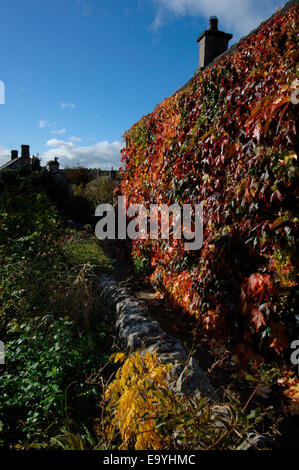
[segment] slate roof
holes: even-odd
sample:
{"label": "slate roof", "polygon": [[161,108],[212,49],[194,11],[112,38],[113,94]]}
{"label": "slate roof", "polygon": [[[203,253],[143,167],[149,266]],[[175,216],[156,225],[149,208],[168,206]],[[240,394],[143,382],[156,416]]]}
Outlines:
{"label": "slate roof", "polygon": [[9,169],[9,167],[13,164],[14,164],[19,161],[22,161],[22,157],[19,157],[13,160],[8,161],[8,162],[1,166],[0,167],[0,171],[4,169]]}

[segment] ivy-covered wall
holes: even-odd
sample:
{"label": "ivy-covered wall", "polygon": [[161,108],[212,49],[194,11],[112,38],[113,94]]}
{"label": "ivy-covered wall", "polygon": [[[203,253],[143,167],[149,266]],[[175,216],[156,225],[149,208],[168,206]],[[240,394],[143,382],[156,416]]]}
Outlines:
{"label": "ivy-covered wall", "polygon": [[200,327],[219,339],[231,338],[238,346],[238,353],[246,360],[254,349],[281,354],[289,345],[289,340],[295,336],[295,303],[297,255],[295,249],[296,228],[298,224],[296,209],[298,166],[295,150],[298,145],[296,122],[299,106],[291,103],[292,85],[296,77],[296,63],[299,59],[296,47],[298,39],[298,6],[293,6],[286,12],[263,23],[257,32],[241,41],[233,54],[225,55],[215,64],[198,75],[183,89],[157,106],[152,113],[144,117],[125,134],[127,147],[122,150],[124,177],[121,190],[130,203],[142,203],[147,206],[154,203],[204,203],[204,241],[201,251],[184,251],[184,240],[136,240],[132,245],[134,259],[149,259],[152,270],[151,278],[156,287],[166,290],[171,300],[197,319]]}

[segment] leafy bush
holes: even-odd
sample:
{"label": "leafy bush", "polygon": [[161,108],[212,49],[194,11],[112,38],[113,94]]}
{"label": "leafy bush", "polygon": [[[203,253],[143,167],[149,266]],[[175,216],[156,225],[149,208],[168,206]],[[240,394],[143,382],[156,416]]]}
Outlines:
{"label": "leafy bush", "polygon": [[[122,441],[121,449],[127,449],[134,445],[136,450],[155,449],[162,449],[164,440],[160,432],[156,430],[156,417],[161,404],[159,393],[166,385],[166,375],[169,367],[158,364],[156,355],[152,356],[149,352],[142,359],[139,352],[127,359],[124,364],[117,372],[115,380],[110,384],[105,394],[104,399],[110,401],[107,410],[111,420],[107,427],[107,439],[113,440],[118,431],[120,433]],[[163,408],[169,408],[171,404],[166,398]],[[117,354],[115,361],[119,360],[123,355]]]}
{"label": "leafy bush", "polygon": [[86,197],[90,202],[95,210],[98,205],[103,204],[113,204],[114,200],[114,191],[118,183],[110,180],[107,176],[103,176],[91,181],[85,185],[80,185],[74,188],[75,195],[80,195]]}
{"label": "leafy bush", "polygon": [[127,358],[121,353],[114,355],[114,361],[125,361],[121,368],[117,371],[115,379],[108,387],[103,397],[105,432],[99,427],[98,432],[109,449],[113,445],[118,445],[118,449],[155,450],[168,449],[184,450],[223,450],[236,449],[245,438],[247,433],[255,431],[257,425],[262,425],[263,421],[273,419],[273,414],[271,410],[263,411],[256,409],[247,412],[234,397],[230,397],[228,405],[216,406],[206,397],[196,398],[175,393],[170,389],[166,379],[171,369],[171,365],[160,364],[157,360],[156,352],[152,356],[149,352],[142,356],[138,352]]}
{"label": "leafy bush", "polygon": [[148,275],[150,272],[150,261],[148,258],[144,257],[135,256],[133,259],[134,267],[137,275],[142,277]]}
{"label": "leafy bush", "polygon": [[34,186],[29,178],[22,177],[16,172],[0,172],[0,245],[8,243],[8,238],[15,239],[29,234],[33,232],[38,232],[44,235],[56,229],[59,221],[59,217],[55,208],[47,196],[44,190],[39,187]]}
{"label": "leafy bush", "polygon": [[76,420],[90,424],[90,418],[95,409],[101,390],[99,385],[87,383],[87,377],[104,365],[108,360],[105,351],[105,326],[100,323],[94,332],[86,334],[67,319],[46,316],[37,318],[24,324],[19,324],[16,320],[11,323],[6,344],[6,363],[4,371],[0,374],[0,420],[2,427],[0,434],[0,441],[11,444],[20,441],[38,439],[48,435],[54,435],[62,424],[66,421]]}
{"label": "leafy bush", "polygon": [[62,230],[54,235],[50,234],[46,237],[33,233],[32,235],[15,240],[0,249],[0,332],[1,338],[5,338],[7,324],[14,318],[23,321],[38,315],[51,314],[57,316],[70,316],[72,320],[80,320],[86,326],[91,322],[98,309],[98,301],[94,291],[94,283],[99,273],[111,271],[112,266],[99,241],[92,235],[88,233],[80,233],[69,231],[65,234]]}
{"label": "leafy bush", "polygon": [[31,318],[43,312],[44,314],[49,313],[54,313],[52,300],[53,292],[57,291],[62,276],[63,266],[65,262],[61,248],[52,235],[48,235],[48,238],[40,234],[34,233],[28,236],[9,241],[0,250],[0,333],[2,338],[5,338],[7,325],[11,319],[17,317],[19,321],[23,321],[27,318]]}

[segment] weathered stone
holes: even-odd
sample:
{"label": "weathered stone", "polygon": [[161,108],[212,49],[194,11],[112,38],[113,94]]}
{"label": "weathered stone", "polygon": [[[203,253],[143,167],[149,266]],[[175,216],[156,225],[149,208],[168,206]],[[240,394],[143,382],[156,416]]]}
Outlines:
{"label": "weathered stone", "polygon": [[185,393],[187,383],[187,392],[191,394],[201,393],[212,397],[216,399],[216,393],[209,380],[193,358],[191,358],[187,366],[188,353],[181,342],[165,333],[158,322],[151,320],[145,305],[143,301],[135,298],[130,289],[120,286],[117,282],[113,281],[107,276],[101,276],[98,287],[98,291],[100,296],[112,312],[115,318],[116,328],[120,342],[124,345],[130,354],[138,350],[143,356],[147,352],[152,354],[156,351],[159,362],[172,364],[171,370],[168,377],[169,386],[178,392]]}
{"label": "weathered stone", "polygon": [[246,438],[242,443],[237,449],[238,450],[265,450],[270,449],[273,447],[273,443],[271,439],[269,437],[261,435],[254,433],[249,433],[246,437]]}
{"label": "weathered stone", "polygon": [[[156,351],[161,355],[166,353],[170,354],[179,353],[185,362],[187,358],[187,352],[184,347],[179,341],[174,338],[171,337],[165,333],[163,333],[161,337],[155,346]],[[152,347],[148,349],[148,352],[153,353]]]}
{"label": "weathered stone", "polygon": [[208,395],[216,395],[216,392],[210,381],[204,372],[199,366],[193,357],[191,357],[188,364],[185,367],[176,383],[176,391],[182,393],[193,394],[199,391],[203,394]]}
{"label": "weathered stone", "polygon": [[147,322],[148,318],[144,316],[135,313],[131,315],[125,315],[125,314],[118,317],[116,321],[116,328],[119,329],[120,334],[122,332],[124,328],[131,327],[139,323]]}
{"label": "weathered stone", "polygon": [[127,348],[129,353],[132,353],[139,349],[143,354],[144,349],[153,344],[158,340],[157,336],[144,335],[144,336],[140,335],[139,332],[136,332],[131,334],[127,337]]}
{"label": "weathered stone", "polygon": [[115,307],[118,314],[121,313],[130,313],[134,310],[135,311],[137,310],[145,312],[143,306],[139,303],[130,299],[125,299],[127,300],[118,301]]}
{"label": "weathered stone", "polygon": [[231,419],[232,419],[230,410],[227,406],[215,405],[214,405],[211,410],[215,422],[215,426],[219,428],[226,429],[226,427],[225,423],[230,423]]}
{"label": "weathered stone", "polygon": [[123,324],[119,327],[118,331],[120,336],[124,338],[129,337],[127,336],[137,333],[141,339],[145,336],[158,337],[162,334],[162,331],[158,324],[151,322],[139,321],[139,322],[135,320],[130,322],[128,318],[127,325]]}

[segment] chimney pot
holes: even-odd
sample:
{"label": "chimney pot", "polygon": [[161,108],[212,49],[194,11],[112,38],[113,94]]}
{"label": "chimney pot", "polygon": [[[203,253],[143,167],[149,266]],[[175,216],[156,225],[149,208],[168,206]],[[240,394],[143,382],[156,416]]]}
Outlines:
{"label": "chimney pot", "polygon": [[209,29],[213,31],[218,31],[218,23],[219,21],[217,17],[215,16],[211,16],[210,19],[210,24]]}
{"label": "chimney pot", "polygon": [[11,150],[11,160],[14,160],[18,158],[18,150]]}

